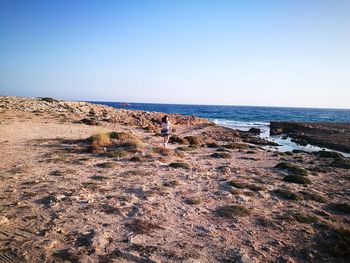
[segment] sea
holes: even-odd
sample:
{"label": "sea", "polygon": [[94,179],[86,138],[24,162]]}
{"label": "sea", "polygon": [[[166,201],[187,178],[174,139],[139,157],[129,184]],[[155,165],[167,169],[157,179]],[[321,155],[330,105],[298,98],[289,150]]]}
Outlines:
{"label": "sea", "polygon": [[[110,106],[116,108],[120,108],[134,110],[152,111],[168,113],[173,113],[206,118],[221,126],[246,131],[253,127],[261,129],[262,131],[261,137],[278,143],[280,146],[271,148],[271,150],[286,151],[296,150],[313,151],[322,150],[318,147],[313,145],[302,146],[292,142],[290,138],[285,139],[283,136],[270,136],[269,131],[269,127],[270,121],[289,121],[312,122],[327,122],[350,123],[350,109],[299,108],[285,107],[240,106],[208,105],[167,104],[145,103],[106,102],[101,102],[91,101],[89,102]],[[343,154],[350,157],[350,154]]]}

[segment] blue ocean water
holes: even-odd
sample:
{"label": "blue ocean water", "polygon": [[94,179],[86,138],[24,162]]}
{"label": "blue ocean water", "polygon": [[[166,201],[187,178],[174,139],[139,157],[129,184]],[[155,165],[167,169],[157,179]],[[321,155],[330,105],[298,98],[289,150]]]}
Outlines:
{"label": "blue ocean water", "polygon": [[350,109],[323,109],[301,108],[269,107],[241,106],[233,106],[197,105],[164,104],[138,103],[130,103],[126,105],[124,103],[116,102],[93,102],[96,103],[111,106],[117,108],[122,108],[136,110],[155,111],[159,112],[183,114],[207,118],[218,123],[237,126],[256,126],[269,124],[270,121],[291,121],[314,122],[335,122],[350,123]]}
{"label": "blue ocean water", "polygon": [[[275,148],[275,150],[282,151],[290,151],[295,149],[307,151],[318,151],[322,149],[312,145],[304,146],[298,145],[291,141],[290,138],[286,139],[280,136],[270,136],[269,131],[269,125],[270,121],[290,121],[313,122],[327,122],[350,123],[350,109],[324,109],[302,108],[272,107],[238,106],[192,105],[168,104],[136,103],[104,102],[90,102],[94,103],[101,104],[117,108],[121,108],[135,110],[152,111],[168,113],[175,113],[206,118],[219,125],[235,129],[246,131],[253,127],[260,128],[262,131],[261,137],[277,142],[280,146]],[[345,156],[350,157],[350,154],[343,153]]]}

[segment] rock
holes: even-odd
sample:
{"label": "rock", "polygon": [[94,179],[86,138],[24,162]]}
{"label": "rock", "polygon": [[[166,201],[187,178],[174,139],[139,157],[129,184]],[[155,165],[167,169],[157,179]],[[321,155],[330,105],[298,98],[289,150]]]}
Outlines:
{"label": "rock", "polygon": [[10,221],[7,217],[3,216],[0,216],[0,225],[8,224]]}
{"label": "rock", "polygon": [[326,147],[332,149],[346,152],[350,152],[350,124],[346,123],[336,123],[304,122],[270,122],[270,134],[273,135],[284,133],[293,139],[294,142],[304,145],[311,144],[321,147]]}
{"label": "rock", "polygon": [[251,133],[257,135],[261,134],[261,129],[257,128],[253,128],[255,127],[249,129],[249,133]]}

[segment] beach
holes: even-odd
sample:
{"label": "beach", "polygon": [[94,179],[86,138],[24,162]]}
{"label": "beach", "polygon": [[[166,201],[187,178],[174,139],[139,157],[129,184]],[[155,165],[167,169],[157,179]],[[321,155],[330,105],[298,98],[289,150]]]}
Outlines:
{"label": "beach", "polygon": [[[273,143],[250,132],[244,132],[216,125],[208,119],[169,113],[174,129],[167,149],[162,146],[159,122],[164,113],[121,109],[84,102],[61,101],[49,98],[27,98],[0,96],[0,169],[1,173],[0,204],[0,259],[6,257],[17,262],[346,262],[350,255],[350,220],[350,161],[339,153],[322,151],[316,152],[280,152],[267,149]],[[327,143],[327,136],[321,135],[316,142],[312,126],[308,133],[296,134],[276,122],[274,129],[278,134],[283,127],[295,140],[308,140],[326,146],[347,151],[350,143],[340,139]]]}

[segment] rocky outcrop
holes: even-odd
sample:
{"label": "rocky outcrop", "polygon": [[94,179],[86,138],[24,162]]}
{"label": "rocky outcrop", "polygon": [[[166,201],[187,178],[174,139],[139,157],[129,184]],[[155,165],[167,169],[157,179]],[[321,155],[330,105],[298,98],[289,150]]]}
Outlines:
{"label": "rocky outcrop", "polygon": [[[151,112],[135,110],[117,109],[107,106],[85,102],[67,101],[50,98],[29,98],[10,96],[0,96],[0,112],[3,112],[7,110],[14,111],[21,111],[37,113],[37,114],[44,113],[54,114],[61,113],[71,113],[81,117],[81,122],[90,125],[95,125],[102,121],[117,123],[128,125],[134,125],[146,127],[158,126],[160,120],[164,113],[156,112]],[[212,124],[209,120],[202,118],[191,116],[187,116],[176,114],[169,114],[171,121],[176,125],[185,125]]]}
{"label": "rocky outcrop", "polygon": [[313,123],[307,122],[271,122],[270,125],[271,135],[283,134],[287,134],[295,142],[302,145],[312,144],[321,147],[326,147],[331,149],[338,150],[346,152],[350,152],[350,124],[338,123],[321,123],[317,122]]}

